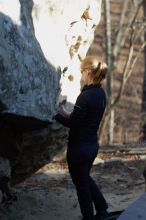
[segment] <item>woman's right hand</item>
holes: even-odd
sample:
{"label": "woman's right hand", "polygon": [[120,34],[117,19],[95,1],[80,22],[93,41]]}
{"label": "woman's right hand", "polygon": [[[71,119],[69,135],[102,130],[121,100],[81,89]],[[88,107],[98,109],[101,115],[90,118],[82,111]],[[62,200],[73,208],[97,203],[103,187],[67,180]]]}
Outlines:
{"label": "woman's right hand", "polygon": [[65,116],[66,117],[70,117],[71,112],[68,112],[63,104],[62,106],[61,104],[59,111],[59,113]]}

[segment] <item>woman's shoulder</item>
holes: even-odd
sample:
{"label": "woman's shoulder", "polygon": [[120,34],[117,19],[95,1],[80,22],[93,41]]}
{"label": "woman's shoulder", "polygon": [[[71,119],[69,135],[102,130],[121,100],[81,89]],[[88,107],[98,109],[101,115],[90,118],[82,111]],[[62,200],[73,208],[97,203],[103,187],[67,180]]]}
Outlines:
{"label": "woman's shoulder", "polygon": [[97,86],[99,85],[95,86],[97,85],[90,87],[86,89],[83,89],[81,93],[82,96],[85,96],[89,94],[97,93],[101,93],[101,92],[105,93],[105,91],[103,87],[102,86],[102,85]]}
{"label": "woman's shoulder", "polygon": [[106,96],[106,94],[104,88],[101,86],[95,86],[93,87],[92,87],[85,89],[82,90],[78,97],[79,101],[81,99],[87,101],[87,100],[99,95],[100,96]]}

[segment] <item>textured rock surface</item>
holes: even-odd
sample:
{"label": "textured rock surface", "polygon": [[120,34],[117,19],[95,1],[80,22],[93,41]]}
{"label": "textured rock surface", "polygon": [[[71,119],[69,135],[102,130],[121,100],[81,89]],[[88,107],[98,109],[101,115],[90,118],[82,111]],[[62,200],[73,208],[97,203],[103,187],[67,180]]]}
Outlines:
{"label": "textured rock surface", "polygon": [[[0,83],[0,99],[7,107],[9,111],[21,114],[34,116],[45,119],[52,116],[52,113],[55,109],[56,99],[59,92],[59,80],[61,71],[68,69],[62,76],[62,95],[68,95],[68,101],[74,101],[79,90],[79,79],[80,81],[79,66],[80,62],[79,57],[84,57],[94,37],[94,31],[100,17],[100,0],[74,0],[70,1],[66,0],[61,1],[57,0],[50,1],[44,0],[40,1],[36,0],[17,0],[9,1],[1,0],[0,3]],[[73,75],[74,81],[68,81],[73,78],[69,75]],[[74,90],[74,95],[72,98],[72,93]],[[74,89],[76,85],[76,90]]]}
{"label": "textured rock surface", "polygon": [[0,176],[5,176],[9,178],[10,178],[11,174],[11,169],[9,160],[5,158],[1,157],[0,158]]}
{"label": "textured rock surface", "polygon": [[[67,97],[68,102],[73,103],[80,90],[80,70],[79,72],[80,61],[85,55],[94,37],[94,31],[100,19],[100,12],[101,0],[40,0],[0,0],[0,111],[7,110],[7,112],[13,113],[22,116],[30,116],[45,121],[52,118],[57,109],[58,103],[58,98],[60,94]],[[56,151],[64,145],[58,142],[59,138],[64,138],[64,133],[62,136],[62,129],[52,127],[52,125],[45,126],[42,130],[34,127],[31,131],[24,129],[24,121],[9,123],[15,120],[9,121],[6,117],[6,120],[0,121],[0,155],[7,157],[10,161],[12,166],[12,181],[15,182],[21,181],[49,161]],[[27,126],[33,127],[31,120]]]}
{"label": "textured rock surface", "polygon": [[[56,98],[58,94],[59,90],[59,71],[49,63],[44,56],[43,52],[38,41],[35,36],[31,14],[33,5],[30,0],[24,4],[23,1],[10,1],[3,1],[0,5],[1,10],[0,15],[0,60],[0,99],[7,107],[10,112],[14,112],[22,115],[33,116],[44,119],[51,116],[55,106]],[[7,10],[11,7],[11,13]],[[18,12],[18,17],[15,16]],[[12,5],[14,4],[16,8]]]}

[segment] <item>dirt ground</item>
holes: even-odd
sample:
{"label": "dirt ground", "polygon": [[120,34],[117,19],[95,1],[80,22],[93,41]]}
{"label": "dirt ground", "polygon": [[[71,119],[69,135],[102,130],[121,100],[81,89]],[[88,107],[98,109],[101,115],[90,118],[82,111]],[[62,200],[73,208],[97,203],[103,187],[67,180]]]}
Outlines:
{"label": "dirt ground", "polygon": [[[24,182],[20,184],[15,186],[14,191],[15,189],[18,199],[18,200],[14,202],[5,209],[0,211],[0,219],[3,220],[72,220],[77,220],[81,219],[80,211],[75,190],[68,172],[67,166],[65,162],[55,162],[46,165],[31,177]],[[136,158],[132,158],[128,160],[112,159],[109,160],[108,158],[104,160],[98,157],[95,162],[92,170],[91,175],[99,185],[109,205],[109,211],[114,211],[126,209],[129,205],[135,201],[140,195],[144,193],[145,189],[145,184],[144,179],[142,174],[144,165],[144,161]]]}

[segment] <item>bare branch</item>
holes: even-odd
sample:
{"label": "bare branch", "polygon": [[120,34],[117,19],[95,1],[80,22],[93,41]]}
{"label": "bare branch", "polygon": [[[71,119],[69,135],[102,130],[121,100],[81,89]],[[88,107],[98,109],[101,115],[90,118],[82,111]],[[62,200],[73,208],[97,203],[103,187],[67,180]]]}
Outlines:
{"label": "bare branch", "polygon": [[134,12],[132,12],[131,20],[130,18],[129,20],[129,24],[128,24],[126,29],[125,32],[125,33],[121,42],[121,47],[123,47],[128,36],[129,31],[132,27],[133,29],[134,23],[135,25],[135,21],[137,17],[137,16],[142,5],[142,2],[140,2],[137,8],[135,5]]}
{"label": "bare branch", "polygon": [[133,58],[134,46],[133,47],[134,43],[134,40],[135,28],[133,28],[133,26],[137,17],[139,11],[142,4],[142,1],[138,6],[135,14],[131,22],[131,30],[130,45],[129,49],[128,58],[124,67],[123,73],[122,80],[119,90],[118,94],[114,101],[111,104],[109,108],[109,111],[114,108],[119,101],[123,92],[125,85],[130,75],[127,72],[130,66],[132,58]]}
{"label": "bare branch", "polygon": [[127,69],[132,58],[133,52],[133,44],[131,44],[131,48],[129,50],[129,54],[128,59],[125,66],[124,71],[124,72],[121,85],[119,91],[119,92],[114,102],[109,108],[106,112],[104,116],[104,120],[102,122],[100,129],[100,135],[103,136],[103,132],[105,129],[107,123],[109,119],[111,109],[116,107],[115,106],[119,103],[119,102],[123,92],[124,88],[125,85],[129,77],[131,76],[132,72],[133,69],[135,65],[137,60],[138,60],[139,56],[146,45],[146,40],[141,46],[134,59],[133,58],[133,63],[132,61],[131,66],[128,73],[127,74]]}
{"label": "bare branch", "polygon": [[123,30],[122,28],[124,24],[126,11],[129,3],[129,0],[124,0],[121,13],[120,19],[119,30],[116,38],[115,43],[113,50],[113,59],[115,59],[117,57],[121,47],[121,41]]}
{"label": "bare branch", "polygon": [[146,23],[141,23],[141,25],[142,26],[138,27],[139,31],[137,31],[135,36],[134,39],[135,43],[138,39],[139,37],[140,39],[141,35],[142,37],[146,27]]}
{"label": "bare branch", "polygon": [[132,71],[139,57],[139,56],[145,47],[146,45],[146,40],[141,46],[138,52],[137,53],[137,54],[133,60],[133,63],[132,61],[130,69],[126,77],[126,82],[128,80],[132,73]]}
{"label": "bare branch", "polygon": [[[128,56],[126,62],[124,66],[123,72],[122,79],[118,93],[116,97],[113,102],[110,102],[107,110],[104,116],[104,119],[101,124],[99,134],[100,132],[101,140],[102,140],[105,128],[107,124],[110,119],[110,114],[111,112],[116,106],[119,102],[123,93],[125,86],[128,80],[132,73],[132,71],[140,54],[144,48],[146,44],[146,42],[143,43],[138,51],[136,55],[133,60],[134,50],[134,48],[136,40],[140,37],[140,35],[144,29],[145,25],[144,23],[138,30],[135,28],[137,16],[138,16],[140,9],[142,5],[142,1],[138,4],[137,4],[134,11],[136,13],[134,13],[129,21],[128,27],[127,27],[124,35],[122,34],[123,30],[124,18],[122,18],[120,29],[117,36],[113,51],[114,59],[117,58],[120,48],[124,45],[127,38],[128,36],[129,42],[129,49]],[[123,7],[127,4],[125,2],[125,4]],[[129,33],[130,31],[130,35],[129,37]],[[114,62],[113,65],[114,67]],[[120,46],[119,44],[120,42]]]}
{"label": "bare branch", "polygon": [[126,63],[124,67],[123,73],[122,80],[118,94],[113,103],[111,104],[110,109],[113,109],[115,106],[119,101],[123,92],[126,82],[126,77],[127,71],[130,65],[132,59],[133,53],[133,42],[134,30],[132,30],[130,42],[129,52],[128,54],[128,58]]}

